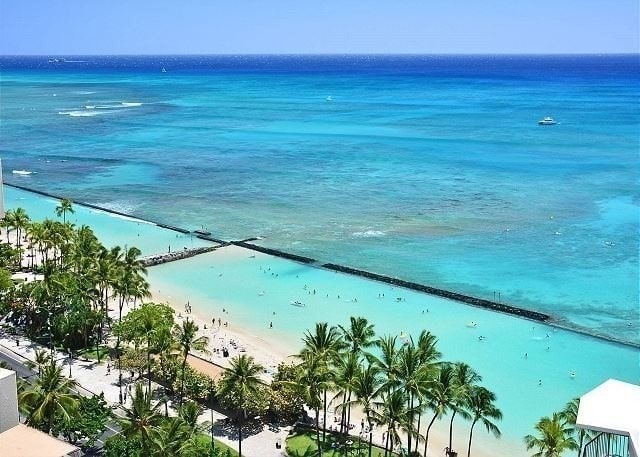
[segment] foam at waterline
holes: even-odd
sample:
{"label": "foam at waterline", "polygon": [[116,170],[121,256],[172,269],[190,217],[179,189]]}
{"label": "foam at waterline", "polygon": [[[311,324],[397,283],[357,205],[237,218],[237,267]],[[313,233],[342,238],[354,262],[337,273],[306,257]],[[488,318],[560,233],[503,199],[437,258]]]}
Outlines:
{"label": "foam at waterline", "polygon": [[94,94],[97,92],[95,91],[72,91],[73,94],[82,95],[89,95]]}

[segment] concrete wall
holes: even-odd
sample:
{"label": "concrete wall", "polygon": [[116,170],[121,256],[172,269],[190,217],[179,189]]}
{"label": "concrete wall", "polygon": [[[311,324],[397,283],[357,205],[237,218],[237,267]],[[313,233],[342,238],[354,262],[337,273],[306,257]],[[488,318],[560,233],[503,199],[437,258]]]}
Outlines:
{"label": "concrete wall", "polygon": [[15,426],[19,423],[18,406],[17,394],[16,373],[10,370],[0,368],[0,434]]}

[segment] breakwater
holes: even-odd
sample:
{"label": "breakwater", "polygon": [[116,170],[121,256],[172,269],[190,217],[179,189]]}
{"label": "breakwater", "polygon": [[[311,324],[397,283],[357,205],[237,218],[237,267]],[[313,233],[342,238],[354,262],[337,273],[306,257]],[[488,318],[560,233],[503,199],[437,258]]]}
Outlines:
{"label": "breakwater", "polygon": [[361,277],[429,294],[465,303],[471,305],[483,308],[514,315],[525,318],[542,322],[547,322],[552,318],[549,315],[542,313],[496,302],[450,291],[399,279],[345,266],[330,263],[326,263],[321,266],[328,269]]}
{"label": "breakwater", "polygon": [[147,256],[140,259],[145,267],[149,267],[184,259],[198,255],[214,251],[220,247],[225,246],[225,243],[217,246],[210,246],[179,250],[177,251]]}
{"label": "breakwater", "polygon": [[245,241],[236,241],[231,243],[231,244],[248,249],[249,249],[270,255],[287,259],[295,261],[306,264],[311,264],[316,262],[316,260],[311,258],[298,255],[274,249],[264,247],[249,243]]}

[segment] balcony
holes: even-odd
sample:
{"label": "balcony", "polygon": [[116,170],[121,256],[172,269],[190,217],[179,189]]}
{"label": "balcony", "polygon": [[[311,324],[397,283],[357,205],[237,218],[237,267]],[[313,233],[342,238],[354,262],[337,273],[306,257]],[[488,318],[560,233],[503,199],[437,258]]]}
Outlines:
{"label": "balcony", "polygon": [[583,452],[581,457],[632,457],[633,455],[630,450],[629,437],[627,436],[608,433],[599,433],[598,435],[585,445]]}

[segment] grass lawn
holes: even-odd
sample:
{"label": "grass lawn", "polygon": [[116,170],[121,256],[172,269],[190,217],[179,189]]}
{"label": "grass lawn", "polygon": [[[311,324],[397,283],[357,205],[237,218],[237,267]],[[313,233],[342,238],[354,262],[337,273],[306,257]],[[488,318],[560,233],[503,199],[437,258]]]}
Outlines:
{"label": "grass lawn", "polygon": [[[215,449],[221,451],[220,456],[225,457],[228,455],[232,457],[237,457],[238,453],[234,450],[225,444],[219,441],[214,438]],[[202,443],[206,445],[210,445],[211,440],[210,435],[203,434],[199,434],[197,438],[198,442]],[[227,450],[231,453],[226,454]]]}
{"label": "grass lawn", "polygon": [[[74,358],[88,359],[93,360],[98,360],[97,352],[95,347],[88,348],[82,349],[74,353]],[[106,361],[108,357],[111,349],[107,346],[99,346],[100,354],[100,362]]]}
{"label": "grass lawn", "polygon": [[[327,434],[327,437],[323,452],[323,456],[328,457],[368,457],[368,444],[365,442],[359,443],[357,438],[351,437],[347,438],[353,443],[345,446],[342,438],[338,438],[331,434]],[[315,431],[307,430],[298,430],[291,434],[286,441],[286,450],[290,457],[316,457],[318,454]],[[372,457],[384,457],[384,451],[374,447],[372,453]]]}

